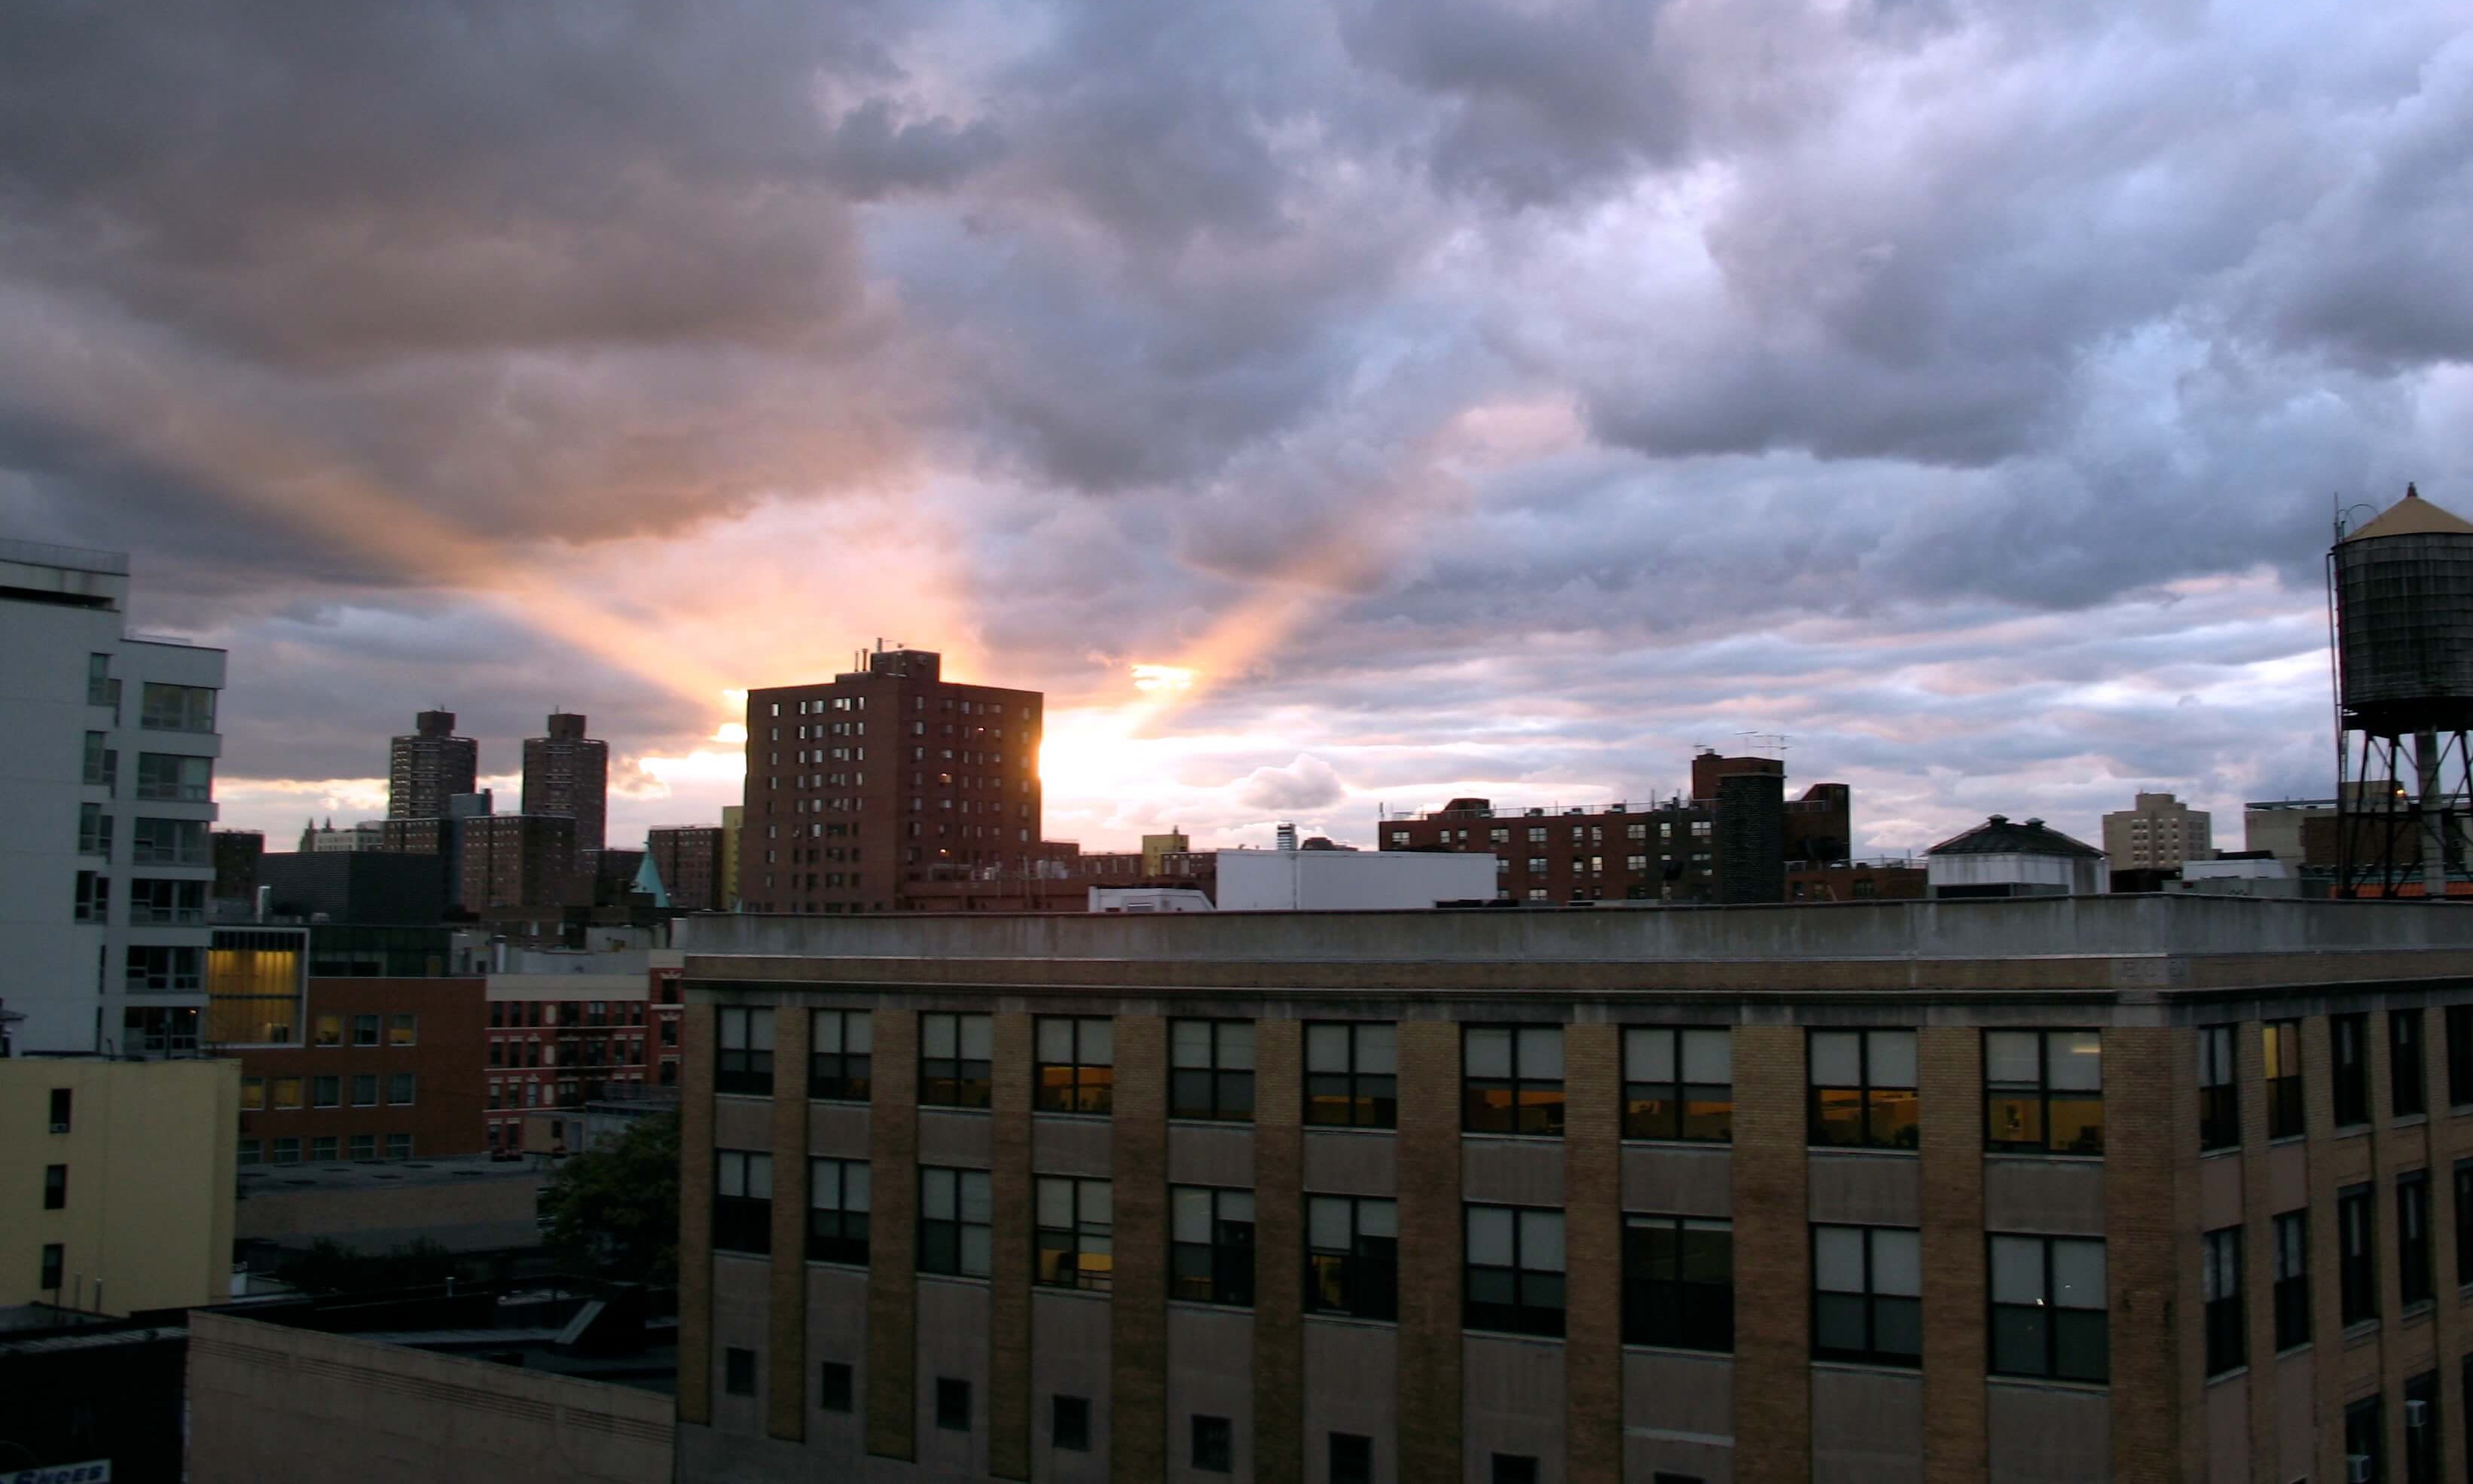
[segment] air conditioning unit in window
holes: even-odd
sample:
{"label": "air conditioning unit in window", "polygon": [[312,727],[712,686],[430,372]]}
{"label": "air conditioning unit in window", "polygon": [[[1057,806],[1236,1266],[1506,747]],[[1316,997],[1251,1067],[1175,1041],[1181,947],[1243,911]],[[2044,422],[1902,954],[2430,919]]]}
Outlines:
{"label": "air conditioning unit in window", "polygon": [[2409,1428],[2419,1428],[2425,1424],[2428,1405],[2426,1400],[2414,1399],[2404,1401],[2404,1411],[2406,1424]]}
{"label": "air conditioning unit in window", "polygon": [[2370,1484],[2373,1477],[2372,1460],[2368,1454],[2350,1453],[2345,1456],[2345,1472],[2348,1484]]}
{"label": "air conditioning unit in window", "polygon": [[71,1125],[67,1123],[52,1123],[48,1132],[57,1135],[62,1135],[71,1132]]}

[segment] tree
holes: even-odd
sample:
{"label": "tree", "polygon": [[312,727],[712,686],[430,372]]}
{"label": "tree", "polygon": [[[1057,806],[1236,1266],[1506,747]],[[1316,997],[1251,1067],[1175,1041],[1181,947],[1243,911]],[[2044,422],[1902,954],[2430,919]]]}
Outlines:
{"label": "tree", "polygon": [[547,1224],[547,1247],[585,1272],[618,1280],[668,1285],[676,1281],[679,1218],[680,1125],[676,1113],[640,1118],[609,1146],[571,1156],[559,1167],[540,1195],[539,1209]]}

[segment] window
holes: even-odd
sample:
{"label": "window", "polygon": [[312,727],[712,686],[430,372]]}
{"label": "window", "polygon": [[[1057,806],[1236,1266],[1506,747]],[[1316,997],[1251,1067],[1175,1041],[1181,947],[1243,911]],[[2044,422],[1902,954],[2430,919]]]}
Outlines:
{"label": "window", "polygon": [[417,1044],[417,1014],[399,1013],[388,1016],[387,1032],[387,1043],[390,1048],[408,1048]]}
{"label": "window", "polygon": [[2272,1228],[2274,1269],[2273,1303],[2276,1348],[2281,1351],[2310,1342],[2312,1330],[2308,1277],[2308,1241],[2307,1209],[2275,1215]]}
{"label": "window", "polygon": [[1397,1026],[1388,1022],[1323,1022],[1306,1026],[1306,1121],[1311,1125],[1394,1128],[1397,1122]]}
{"label": "window", "polygon": [[1910,1030],[1870,1030],[1862,1031],[1812,1031],[1809,1036],[1811,1096],[1811,1143],[1824,1146],[1914,1148],[1918,1141],[1915,1033]]}
{"label": "window", "polygon": [[126,990],[132,993],[198,991],[203,988],[202,950],[195,947],[156,946],[130,946],[126,951]]}
{"label": "window", "polygon": [[348,1146],[348,1158],[353,1161],[373,1161],[376,1157],[376,1137],[372,1134],[356,1134],[349,1137]]}
{"label": "window", "polygon": [[1110,1181],[1041,1177],[1036,1181],[1036,1251],[1035,1282],[1104,1292],[1111,1287],[1113,1269],[1112,1222],[1112,1185]]}
{"label": "window", "polygon": [[1179,1019],[1171,1022],[1171,1078],[1169,1111],[1170,1117],[1243,1121],[1252,1119],[1254,1107],[1255,1029],[1253,1021]]}
{"label": "window", "polygon": [[267,1089],[265,1077],[245,1077],[241,1080],[239,1108],[244,1112],[259,1112],[265,1110]]}
{"label": "window", "polygon": [[1471,1205],[1465,1208],[1465,1254],[1464,1322],[1469,1328],[1560,1337],[1565,1331],[1565,1284],[1564,1212],[1556,1209]]}
{"label": "window", "polygon": [[393,1106],[406,1106],[415,1103],[415,1073],[408,1071],[400,1071],[389,1074],[387,1102]]}
{"label": "window", "polygon": [[311,1107],[322,1109],[341,1106],[341,1078],[336,1075],[319,1075],[311,1078]]}
{"label": "window", "polygon": [[2388,1017],[2389,1031],[2391,1115],[2399,1118],[2421,1114],[2427,1112],[2426,1082],[2426,1051],[2423,1034],[2424,1018],[2421,1009],[2390,1011]]}
{"label": "window", "polygon": [[351,1102],[353,1107],[375,1107],[378,1102],[377,1078],[372,1074],[355,1074],[351,1079]]}
{"label": "window", "polygon": [[236,1159],[237,1163],[243,1165],[254,1165],[263,1161],[262,1141],[254,1138],[245,1138],[238,1141]]}
{"label": "window", "polygon": [[2396,1190],[2400,1304],[2407,1306],[2429,1302],[2434,1296],[2433,1254],[2429,1219],[2429,1171],[2418,1170],[2397,1176]]}
{"label": "window", "polygon": [[141,817],[133,821],[132,863],[140,865],[210,866],[207,824],[202,821],[161,819]]}
{"label": "window", "polygon": [[73,903],[73,921],[102,922],[108,921],[109,893],[108,877],[92,871],[76,872]]}
{"label": "window", "polygon": [[352,1044],[357,1047],[374,1047],[379,1044],[380,1017],[376,1015],[354,1015],[352,1028]]}
{"label": "window", "polygon": [[919,1227],[919,1271],[925,1273],[985,1278],[991,1273],[991,1178],[986,1171],[922,1166]]}
{"label": "window", "polygon": [[2345,1409],[2343,1426],[2345,1460],[2348,1479],[2361,1480],[2368,1484],[2379,1484],[2383,1479],[2384,1434],[2382,1399],[2374,1396],[2348,1405]]}
{"label": "window", "polygon": [[1374,1478],[1372,1440],[1367,1436],[1334,1432],[1328,1435],[1328,1478],[1331,1484],[1373,1484]]}
{"label": "window", "polygon": [[809,1164],[809,1210],[805,1256],[810,1260],[864,1265],[869,1261],[871,1197],[871,1168],[867,1161],[811,1158]]}
{"label": "window", "polygon": [[715,1092],[769,1095],[773,1089],[774,1010],[767,1008],[722,1007],[716,1010],[717,1048]]}
{"label": "window", "polygon": [[2357,1013],[2329,1017],[2333,1083],[2334,1117],[2339,1126],[2367,1123],[2369,1115],[2366,1014]]}
{"label": "window", "polygon": [[278,1110],[299,1110],[301,1106],[302,1079],[298,1076],[278,1076],[273,1079],[273,1106]]}
{"label": "window", "polygon": [[79,843],[78,853],[109,857],[112,850],[113,817],[106,812],[100,803],[88,802],[80,804]]}
{"label": "window", "polygon": [[176,685],[150,682],[142,685],[140,724],[142,729],[207,732],[213,731],[215,692],[212,688]]}
{"label": "window", "polygon": [[196,802],[211,802],[212,760],[206,757],[143,753],[139,754],[135,797],[141,800]]}
{"label": "window", "polygon": [[64,1209],[66,1206],[67,1181],[68,1170],[66,1164],[50,1164],[45,1167],[42,1209],[49,1210]]}
{"label": "window", "polygon": [[716,1153],[716,1176],[712,1239],[715,1249],[749,1254],[768,1254],[771,1248],[772,1158],[769,1153],[719,1149]]}
{"label": "window", "polygon": [[2241,1227],[2228,1227],[2202,1234],[2202,1289],[2207,1376],[2216,1376],[2247,1365],[2246,1333],[2241,1277],[2242,1268]]}
{"label": "window", "polygon": [[2440,1424],[2437,1374],[2434,1371],[2409,1379],[2405,1385],[2405,1475],[2407,1484],[2437,1484],[2439,1471]]}
{"label": "window", "polygon": [[1232,1470],[1232,1431],[1230,1419],[1195,1414],[1190,1419],[1190,1467],[1197,1472],[1227,1473]]}
{"label": "window", "polygon": [[392,1160],[408,1160],[414,1156],[414,1136],[408,1132],[387,1134],[386,1138],[386,1158]]}
{"label": "window", "polygon": [[2100,1033],[2092,1031],[1984,1032],[1987,1112],[1986,1143],[1992,1150],[2101,1155],[2103,1141]]}
{"label": "window", "polygon": [[756,1394],[756,1355],[754,1350],[733,1347],[725,1349],[725,1389],[728,1395],[753,1397]]}
{"label": "window", "polygon": [[922,1105],[985,1108],[991,1104],[992,1019],[987,1014],[924,1014],[919,1017],[921,1058],[918,1100]]}
{"label": "window", "polygon": [[314,1161],[333,1161],[339,1158],[339,1141],[335,1136],[319,1136],[311,1138],[310,1159]]}
{"label": "window", "polygon": [[314,1017],[311,1043],[316,1048],[335,1048],[343,1045],[343,1022],[341,1015],[322,1014]]}
{"label": "window", "polygon": [[64,1285],[64,1245],[58,1243],[50,1243],[42,1245],[39,1257],[38,1289],[57,1292]]}
{"label": "window", "polygon": [[[865,1011],[822,1010],[811,1013],[810,1057],[808,1097],[819,1099],[867,1102],[872,1095],[872,1015]],[[670,1043],[671,1024],[665,1020],[662,1025],[664,1045]]]}
{"label": "window", "polygon": [[1561,1136],[1565,1111],[1562,1026],[1510,1027],[1471,1026],[1464,1030],[1463,1128],[1468,1132]]}
{"label": "window", "polygon": [[1309,1281],[1305,1305],[1309,1311],[1342,1314],[1363,1319],[1390,1321],[1398,1317],[1398,1237],[1396,1202],[1387,1199],[1311,1195],[1308,1197]]}
{"label": "window", "polygon": [[967,1380],[948,1377],[938,1377],[935,1384],[936,1426],[944,1430],[967,1432],[972,1430],[972,1386]]}
{"label": "window", "polygon": [[193,924],[204,922],[206,883],[203,881],[138,878],[130,883],[130,921],[132,924]]}
{"label": "window", "polygon": [[2347,1326],[2378,1317],[2375,1261],[2375,1224],[2372,1187],[2365,1184],[2345,1187],[2338,1193],[2338,1219],[2341,1309],[2341,1322]]}
{"label": "window", "polygon": [[1090,1447],[1090,1401],[1085,1398],[1056,1395],[1051,1397],[1051,1418],[1050,1440],[1054,1448],[1074,1451],[1088,1451]]}
{"label": "window", "polygon": [[300,1142],[298,1137],[280,1137],[273,1139],[274,1153],[273,1162],[278,1164],[293,1164],[300,1161]]}
{"label": "window", "polygon": [[2459,1107],[2473,1104],[2473,1004],[2448,1006],[2445,1012],[2444,1027],[2449,1103]]}
{"label": "window", "polygon": [[108,654],[89,654],[86,703],[90,706],[117,707],[119,691],[117,683],[108,677],[109,658]]}
{"label": "window", "polygon": [[1991,1371],[1996,1374],[2100,1382],[2109,1378],[2104,1245],[2099,1240],[1996,1234],[1990,1237]]}
{"label": "window", "polygon": [[1490,1459],[1490,1484],[1538,1484],[1540,1477],[1539,1461],[1535,1456],[1494,1453]]}
{"label": "window", "polygon": [[2282,1020],[2266,1023],[2262,1028],[2265,1077],[2270,1138],[2301,1137],[2304,1131],[2303,1086],[2300,1064],[2298,1021]]}
{"label": "window", "polygon": [[1917,1230],[1817,1225],[1813,1229],[1814,1299],[1813,1350],[1816,1358],[1916,1366],[1920,1358],[1920,1260]]}
{"label": "window", "polygon": [[70,1133],[72,1123],[73,1089],[57,1088],[49,1089],[49,1132],[57,1134]]}
{"label": "window", "polygon": [[1112,1111],[1113,1076],[1113,1021],[1105,1017],[1040,1017],[1036,1022],[1035,1109],[1043,1112],[1103,1114]]}
{"label": "window", "polygon": [[827,1361],[820,1365],[819,1408],[830,1412],[849,1413],[854,1410],[854,1377],[852,1366],[849,1363]]}
{"label": "window", "polygon": [[1623,1137],[1725,1142],[1732,1138],[1731,1032],[1727,1029],[1635,1028],[1624,1031],[1624,1096]]}
{"label": "window", "polygon": [[1731,1352],[1735,1334],[1731,1222],[1679,1216],[1625,1214],[1623,1234],[1622,1316],[1624,1343],[1716,1352]]}
{"label": "window", "polygon": [[1254,1301],[1255,1196],[1248,1190],[1174,1185],[1170,1190],[1170,1260],[1169,1295],[1172,1299],[1250,1307]]}
{"label": "window", "polygon": [[84,733],[82,783],[85,786],[112,789],[116,786],[116,752],[108,747],[108,735],[106,731],[90,730]]}
{"label": "window", "polygon": [[2234,1026],[2202,1027],[2197,1031],[2200,1139],[2201,1151],[2236,1147],[2241,1143],[2239,1113],[2237,1060],[2234,1053]]}

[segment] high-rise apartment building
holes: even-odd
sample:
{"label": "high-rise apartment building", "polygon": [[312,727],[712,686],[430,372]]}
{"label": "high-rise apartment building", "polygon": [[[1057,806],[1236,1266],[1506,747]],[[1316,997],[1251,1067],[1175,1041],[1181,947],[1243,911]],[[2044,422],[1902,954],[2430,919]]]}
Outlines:
{"label": "high-rise apartment building", "polygon": [[225,652],[124,631],[130,582],[125,555],[0,540],[0,939],[8,945],[9,970],[0,980],[0,1009],[26,1017],[8,1032],[18,1050],[157,1053],[196,1051],[204,1001],[212,850],[216,705],[225,678]]}
{"label": "high-rise apartment building", "polygon": [[523,745],[522,811],[528,815],[559,815],[574,819],[576,850],[587,858],[596,855],[605,848],[608,771],[608,743],[586,736],[586,716],[561,712],[547,716],[547,736],[526,739]]}
{"label": "high-rise apartment building", "polygon": [[721,875],[721,910],[736,910],[740,897],[739,888],[740,847],[745,812],[744,804],[727,804],[722,808]]}
{"label": "high-rise apartment building", "polygon": [[838,675],[829,682],[750,691],[738,889],[745,911],[763,913],[846,913],[901,911],[907,885],[1028,874],[1042,826],[1037,761],[1044,701],[1040,692],[946,682],[937,653],[910,650],[878,651],[866,656],[866,669]]}
{"label": "high-rise apartment building", "polygon": [[1195,914],[687,920],[678,1478],[1345,1480],[2442,1480],[2463,1469],[2472,1338],[2473,1115],[2473,918],[2453,907],[2144,895],[1607,913]]}
{"label": "high-rise apartment building", "polygon": [[2106,813],[2102,818],[2103,849],[2114,870],[2176,870],[2188,861],[2212,859],[2211,814],[2185,805],[2171,793],[2136,793],[2131,809]]}
{"label": "high-rise apartment building", "polygon": [[670,907],[685,911],[719,911],[727,908],[722,869],[727,831],[720,826],[656,826],[648,831],[647,851],[668,895]]}
{"label": "high-rise apartment building", "polygon": [[454,822],[456,904],[465,911],[480,913],[502,908],[582,905],[591,900],[591,878],[581,871],[575,844],[576,820],[564,815],[510,815],[483,814]]}
{"label": "high-rise apartment building", "polygon": [[447,796],[472,793],[477,785],[477,741],[455,735],[455,712],[429,709],[417,714],[415,733],[392,738],[390,756],[388,819],[434,819],[445,816]]}

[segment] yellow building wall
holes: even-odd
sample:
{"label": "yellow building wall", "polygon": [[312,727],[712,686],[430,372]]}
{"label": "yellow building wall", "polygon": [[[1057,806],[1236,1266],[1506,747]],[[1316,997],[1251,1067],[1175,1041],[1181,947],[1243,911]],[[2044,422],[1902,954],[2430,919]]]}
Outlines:
{"label": "yellow building wall", "polygon": [[[240,1064],[232,1060],[129,1062],[90,1058],[23,1057],[0,1061],[0,1304],[50,1303],[124,1316],[133,1310],[220,1303],[229,1297]],[[57,1293],[40,1287],[42,1248],[52,1242],[63,1246],[62,1284]],[[66,1207],[43,1209],[46,1167],[67,1166]],[[51,1133],[50,1093],[59,1087],[73,1092],[69,1132]]]}

